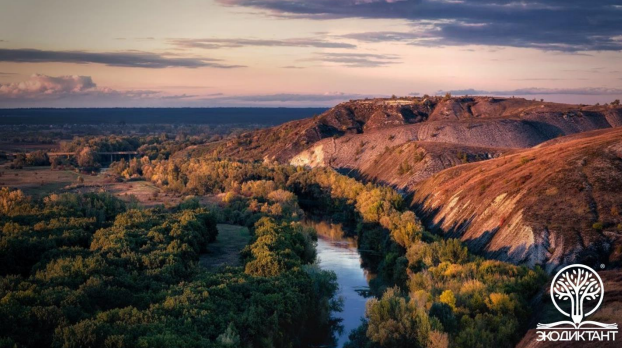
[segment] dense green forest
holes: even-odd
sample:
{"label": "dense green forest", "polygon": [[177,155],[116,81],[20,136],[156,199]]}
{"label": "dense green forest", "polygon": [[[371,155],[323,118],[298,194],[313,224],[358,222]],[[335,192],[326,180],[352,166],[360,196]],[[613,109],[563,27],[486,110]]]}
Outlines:
{"label": "dense green forest", "polygon": [[211,273],[198,266],[198,257],[217,236],[216,214],[191,201],[173,209],[132,209],[108,194],[72,194],[52,195],[41,200],[33,200],[17,191],[0,190],[0,225],[2,229],[0,250],[0,347],[292,347],[305,346],[326,338],[322,334],[331,335],[330,313],[338,304],[331,299],[336,288],[334,274],[319,270],[314,264],[313,234],[291,220],[264,216],[254,224],[252,241],[244,253],[245,266],[227,269],[219,273]]}
{"label": "dense green forest", "polygon": [[456,239],[445,240],[425,231],[416,215],[408,209],[405,199],[393,189],[371,184],[365,184],[329,169],[305,169],[274,164],[245,163],[205,158],[191,158],[165,161],[143,161],[141,166],[135,166],[138,173],[165,189],[194,195],[223,194],[230,206],[222,211],[230,219],[243,224],[251,225],[259,214],[298,214],[290,202],[297,199],[301,208],[309,214],[316,214],[328,219],[348,224],[357,235],[359,248],[368,251],[364,261],[380,275],[371,283],[378,298],[368,301],[367,320],[351,337],[351,347],[423,347],[435,344],[439,346],[481,347],[514,345],[523,335],[530,314],[529,301],[539,290],[548,277],[540,268],[530,269],[498,261],[488,260],[473,255]]}
{"label": "dense green forest", "polygon": [[[108,347],[230,346],[251,347],[295,347],[327,344],[338,324],[330,314],[339,307],[335,274],[320,270],[315,263],[314,231],[299,223],[306,215],[344,224],[356,236],[364,263],[378,275],[370,284],[375,297],[367,302],[366,320],[350,336],[349,347],[470,347],[510,346],[518,342],[527,328],[530,301],[546,280],[545,272],[473,256],[457,239],[444,239],[426,231],[404,197],[392,188],[361,182],[326,168],[310,169],[277,164],[223,160],[208,155],[146,156],[112,163],[109,172],[121,179],[144,178],[166,191],[189,196],[217,196],[222,203],[205,205],[192,198],[175,207],[144,209],[127,205],[107,194],[55,194],[39,199],[27,197],[20,192],[2,189],[0,197],[2,237],[0,241],[0,342],[1,346]],[[213,273],[198,265],[198,258],[217,237],[216,221],[250,227],[253,238],[241,254],[242,265]],[[108,137],[75,140],[64,145],[68,151],[90,148],[111,150],[150,149],[156,154],[188,139]]]}

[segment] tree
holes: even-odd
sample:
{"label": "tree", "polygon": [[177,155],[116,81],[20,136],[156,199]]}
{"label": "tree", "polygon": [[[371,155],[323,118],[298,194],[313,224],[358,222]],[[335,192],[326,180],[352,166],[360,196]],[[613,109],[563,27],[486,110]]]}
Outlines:
{"label": "tree", "polygon": [[440,302],[434,302],[431,307],[429,311],[429,315],[431,318],[434,317],[438,319],[442,325],[445,332],[453,333],[458,327],[458,324],[452,309],[448,304]]}
{"label": "tree", "polygon": [[50,164],[49,159],[46,152],[41,150],[37,151],[35,151],[27,154],[26,157],[26,162],[28,165],[37,166],[41,166],[48,165]]}
{"label": "tree", "polygon": [[445,348],[449,347],[449,338],[447,334],[437,331],[431,331],[429,341],[427,348]]}
{"label": "tree", "polygon": [[11,169],[22,169],[26,164],[26,155],[24,154],[17,154],[13,160],[13,161],[10,166]]}
{"label": "tree", "polygon": [[97,154],[92,148],[87,146],[83,148],[76,153],[76,159],[79,167],[87,169],[93,168],[98,165],[97,160]]}
{"label": "tree", "polygon": [[63,161],[61,157],[59,156],[55,156],[50,159],[51,164],[51,169],[57,169],[59,166],[63,165]]}
{"label": "tree", "polygon": [[614,100],[611,104],[611,105],[618,106],[620,105],[620,101],[621,100],[618,99]]}
{"label": "tree", "polygon": [[400,296],[398,288],[390,288],[385,293],[381,299],[372,299],[367,303],[366,310],[366,314],[369,319],[367,335],[372,341],[378,343],[384,347],[400,348],[401,347],[423,347],[427,346],[429,335],[431,329],[429,320],[423,309],[415,305],[413,301],[407,301],[407,298]]}
{"label": "tree", "polygon": [[571,312],[570,316],[575,324],[579,324],[582,320],[584,316],[584,304],[585,300],[594,300],[601,296],[602,289],[601,285],[594,272],[580,268],[578,269],[570,269],[566,271],[557,279],[553,285],[555,298],[562,301],[566,300],[570,300],[571,304]]}
{"label": "tree", "polygon": [[232,323],[234,322],[230,323],[225,332],[217,337],[217,342],[224,346],[230,347],[234,347],[239,346],[240,342],[240,337],[236,330],[234,324]]}
{"label": "tree", "polygon": [[446,290],[441,294],[439,299],[441,303],[444,303],[448,305],[453,309],[455,309],[456,305],[456,299],[452,291],[450,290]]}

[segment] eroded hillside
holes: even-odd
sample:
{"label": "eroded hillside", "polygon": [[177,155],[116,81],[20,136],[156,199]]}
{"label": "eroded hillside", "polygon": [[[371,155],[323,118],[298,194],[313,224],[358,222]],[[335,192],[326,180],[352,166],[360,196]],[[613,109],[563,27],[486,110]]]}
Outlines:
{"label": "eroded hillside", "polygon": [[487,161],[459,166],[445,170],[411,187],[415,192],[413,204],[427,219],[429,227],[462,239],[471,249],[493,258],[531,265],[544,264],[549,272],[562,264],[581,262],[589,264],[619,262],[621,248],[619,243],[622,227],[622,128],[587,133],[561,140]]}
{"label": "eroded hillside", "polygon": [[[413,141],[443,142],[463,145],[485,147],[527,148],[557,137],[595,129],[608,128],[622,125],[622,111],[621,107],[572,105],[533,101],[517,98],[470,97],[449,98],[431,97],[426,98],[373,99],[345,102],[313,118],[291,122],[275,127],[244,134],[229,142],[209,146],[206,150],[225,156],[249,160],[273,160],[288,162],[307,149],[316,152],[329,151],[336,138],[340,150],[347,143],[356,144],[365,143],[376,148],[368,153],[375,155],[386,147]],[[334,157],[334,164],[339,167],[342,156],[338,150],[319,155],[328,160]],[[302,154],[300,161],[304,162],[307,155]]]}
{"label": "eroded hillside", "polygon": [[365,179],[390,185],[399,189],[406,189],[440,171],[460,164],[469,163],[494,158],[506,153],[512,153],[513,149],[462,145],[437,142],[411,141],[402,142],[394,140],[390,134],[384,143],[392,144],[397,142],[397,145],[390,145],[378,146],[385,133],[377,132],[363,138],[346,136],[339,139],[333,139],[329,142],[322,141],[310,149],[302,152],[291,160],[291,164],[315,167],[320,166],[329,166]]}
{"label": "eroded hillside", "polygon": [[276,161],[304,166],[328,166],[357,177],[393,186],[409,193],[416,192],[414,206],[420,209],[432,228],[462,239],[474,250],[493,258],[531,265],[543,264],[550,272],[563,263],[604,261],[610,255],[616,263],[622,248],[616,249],[618,234],[622,232],[622,176],[620,147],[622,116],[622,107],[609,105],[590,106],[561,104],[515,98],[469,97],[448,98],[433,97],[360,100],[343,103],[315,117],[245,134],[233,140],[193,150],[197,152],[246,160]]}

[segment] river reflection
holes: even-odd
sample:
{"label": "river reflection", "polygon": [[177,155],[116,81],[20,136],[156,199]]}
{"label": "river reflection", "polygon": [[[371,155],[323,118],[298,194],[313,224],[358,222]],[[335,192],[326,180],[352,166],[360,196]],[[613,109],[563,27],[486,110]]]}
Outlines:
{"label": "river reflection", "polygon": [[337,339],[337,347],[341,347],[347,342],[350,331],[358,327],[365,313],[365,305],[369,291],[368,279],[374,277],[362,267],[362,262],[356,246],[356,239],[343,237],[343,231],[339,225],[335,225],[324,222],[310,224],[318,231],[317,253],[319,266],[323,269],[335,272],[339,286],[338,296],[343,300],[343,311],[333,313],[334,317],[342,319],[343,330]]}

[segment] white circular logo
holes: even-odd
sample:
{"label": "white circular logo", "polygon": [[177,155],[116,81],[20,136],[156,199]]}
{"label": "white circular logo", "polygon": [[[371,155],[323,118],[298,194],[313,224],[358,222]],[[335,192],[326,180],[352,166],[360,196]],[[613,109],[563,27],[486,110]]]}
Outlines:
{"label": "white circular logo", "polygon": [[[598,274],[591,268],[584,265],[576,264],[565,267],[556,274],[551,284],[551,299],[556,308],[563,314],[571,318],[575,324],[579,324],[586,317],[594,313],[602,303],[604,295],[604,288],[602,280]],[[561,308],[559,303],[570,303],[571,313],[568,313]],[[590,304],[595,302],[597,300],[597,304],[591,308]],[[590,308],[592,309],[586,312]]]}
{"label": "white circular logo", "polygon": [[[567,320],[550,323],[539,323],[537,327],[538,341],[584,341],[586,333],[589,341],[597,340],[602,341],[615,340],[618,328],[617,323],[605,323],[583,319],[594,313],[602,303],[604,295],[604,286],[601,278],[592,268],[579,264],[574,264],[563,268],[556,274],[551,283],[550,290],[552,302],[559,312],[566,316],[570,317],[572,321]],[[570,314],[561,307],[569,308]]]}

